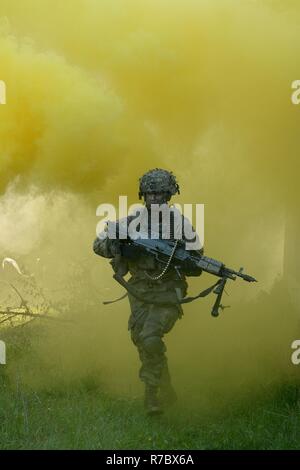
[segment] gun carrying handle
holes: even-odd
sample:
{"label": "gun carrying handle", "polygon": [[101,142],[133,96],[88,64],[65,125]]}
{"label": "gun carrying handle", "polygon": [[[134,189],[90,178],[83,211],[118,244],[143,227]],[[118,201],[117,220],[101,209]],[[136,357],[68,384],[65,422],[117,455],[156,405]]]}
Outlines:
{"label": "gun carrying handle", "polygon": [[227,280],[225,277],[223,277],[219,285],[215,288],[214,293],[218,294],[217,295],[217,297],[212,309],[211,314],[214,318],[215,317],[219,316],[219,310],[222,296]]}

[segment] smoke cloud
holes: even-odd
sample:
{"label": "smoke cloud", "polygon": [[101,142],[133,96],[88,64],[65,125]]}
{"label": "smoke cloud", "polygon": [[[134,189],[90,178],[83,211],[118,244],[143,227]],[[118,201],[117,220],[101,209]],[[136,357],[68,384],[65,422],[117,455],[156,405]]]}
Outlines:
{"label": "smoke cloud", "polygon": [[[293,231],[300,231],[297,202],[299,198],[298,172],[300,108],[291,103],[292,83],[300,74],[299,26],[300,8],[297,1],[177,0],[76,0],[61,2],[57,0],[0,0],[0,79],[6,83],[6,104],[0,106],[0,253],[24,263],[44,287],[49,297],[69,307],[75,322],[71,325],[47,326],[44,340],[36,342],[32,361],[22,358],[24,376],[33,387],[93,375],[120,393],[138,390],[137,357],[126,330],[129,307],[126,301],[103,307],[102,301],[122,294],[113,281],[108,263],[91,252],[97,222],[96,207],[102,202],[117,203],[119,195],[128,195],[131,203],[136,202],[138,179],[145,171],[157,166],[172,170],[180,183],[181,193],[173,202],[205,204],[205,250],[207,255],[221,260],[236,270],[241,266],[260,281],[255,286],[237,281],[228,286],[229,297],[223,302],[231,305],[218,320],[209,316],[212,298],[186,306],[185,314],[167,340],[174,379],[182,393],[195,396],[196,403],[211,395],[211,390],[232,393],[241,386],[252,387],[279,380],[289,372],[291,344],[298,334],[298,305],[292,307],[286,286],[288,262],[284,270],[285,218],[293,219]],[[190,291],[195,293],[211,283],[211,276],[190,280]]]}

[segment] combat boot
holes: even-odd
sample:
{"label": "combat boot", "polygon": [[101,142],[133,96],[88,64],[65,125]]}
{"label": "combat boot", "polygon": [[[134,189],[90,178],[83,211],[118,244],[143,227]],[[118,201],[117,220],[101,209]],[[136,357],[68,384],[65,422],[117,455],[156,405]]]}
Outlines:
{"label": "combat boot", "polygon": [[158,415],[163,413],[163,410],[160,404],[158,397],[158,387],[149,385],[146,385],[145,390],[145,395],[144,404],[146,411],[148,415]]}
{"label": "combat boot", "polygon": [[177,400],[177,395],[175,390],[173,387],[167,363],[165,363],[165,365],[162,371],[161,377],[160,388],[160,402],[161,402],[163,406],[170,406],[174,404]]}

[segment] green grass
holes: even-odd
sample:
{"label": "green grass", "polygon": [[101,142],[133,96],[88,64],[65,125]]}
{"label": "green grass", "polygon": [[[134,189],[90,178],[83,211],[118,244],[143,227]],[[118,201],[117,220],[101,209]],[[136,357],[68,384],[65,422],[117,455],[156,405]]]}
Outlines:
{"label": "green grass", "polygon": [[39,392],[27,390],[19,384],[10,385],[3,374],[0,378],[0,449],[7,449],[183,449],[300,449],[300,408],[297,402],[297,393],[294,385],[284,385],[269,393],[268,397],[261,398],[227,407],[225,411],[212,414],[185,410],[183,402],[161,417],[151,418],[144,415],[141,399],[122,399],[114,397],[88,382],[74,385],[65,389]]}
{"label": "green grass", "polygon": [[[50,324],[42,323],[37,320],[23,328],[16,327],[1,331],[1,339],[5,340],[9,346],[9,352],[11,374],[5,366],[0,366],[0,449],[150,449],[161,450],[217,449],[224,450],[235,449],[300,449],[300,383],[296,384],[296,372],[290,373],[287,369],[285,378],[280,385],[278,379],[275,383],[265,380],[260,390],[251,390],[246,386],[247,391],[219,397],[220,389],[215,391],[216,396],[209,397],[210,406],[197,406],[196,401],[185,392],[184,397],[179,395],[179,404],[160,417],[152,418],[145,416],[141,397],[129,399],[112,395],[91,376],[84,379],[71,382],[69,376],[64,380],[64,368],[55,368],[60,355],[45,363],[36,352],[35,346],[48,337]],[[42,388],[30,388],[23,383],[36,383],[23,381],[22,372],[29,370],[32,375],[38,377],[41,370],[47,379]],[[280,289],[273,291],[281,309],[280,298],[285,298]],[[267,310],[269,300],[269,296],[265,301]],[[59,380],[54,379],[58,373]]]}

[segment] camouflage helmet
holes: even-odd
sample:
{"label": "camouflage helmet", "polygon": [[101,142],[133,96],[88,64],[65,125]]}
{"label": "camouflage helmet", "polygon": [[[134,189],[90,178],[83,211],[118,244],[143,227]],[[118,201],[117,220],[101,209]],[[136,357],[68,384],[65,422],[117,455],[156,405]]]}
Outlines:
{"label": "camouflage helmet", "polygon": [[170,194],[170,196],[175,195],[176,193],[180,194],[179,186],[173,173],[163,169],[157,168],[150,170],[142,176],[139,180],[139,200],[145,193],[154,192],[165,192]]}

